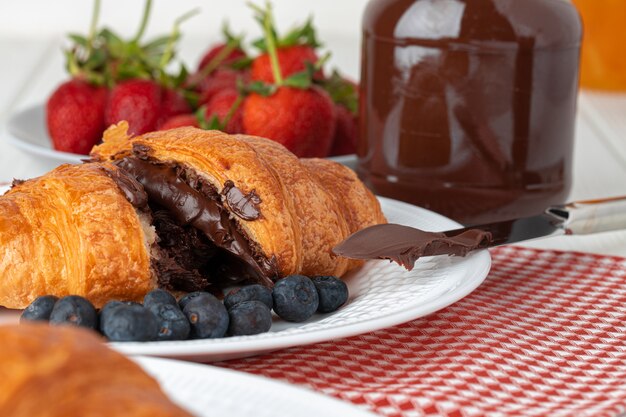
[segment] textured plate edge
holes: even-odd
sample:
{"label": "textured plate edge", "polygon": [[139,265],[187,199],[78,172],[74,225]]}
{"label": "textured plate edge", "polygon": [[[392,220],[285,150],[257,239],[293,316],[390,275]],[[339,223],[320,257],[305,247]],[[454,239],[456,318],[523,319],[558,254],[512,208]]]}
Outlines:
{"label": "textured plate edge", "polygon": [[[177,360],[142,356],[136,356],[129,358],[141,366],[146,372],[159,381],[162,389],[166,391],[159,380],[159,372],[169,367],[177,368],[188,373],[200,372],[215,375],[210,377],[218,380],[223,376],[243,381],[246,385],[263,386],[268,390],[280,391],[286,395],[304,397],[301,404],[306,404],[310,401],[314,401],[318,404],[324,404],[323,407],[334,415],[361,417],[375,417],[376,415],[349,402],[313,390],[305,386],[290,384],[286,382],[240,371],[203,364],[185,362]],[[170,397],[172,392],[166,392]],[[183,408],[184,404],[177,402]]]}

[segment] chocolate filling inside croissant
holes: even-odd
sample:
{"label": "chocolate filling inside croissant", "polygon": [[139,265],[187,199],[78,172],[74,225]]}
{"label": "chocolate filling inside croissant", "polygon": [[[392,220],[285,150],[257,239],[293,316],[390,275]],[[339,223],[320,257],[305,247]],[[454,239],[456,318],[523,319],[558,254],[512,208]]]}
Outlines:
{"label": "chocolate filling inside croissant", "polygon": [[[160,286],[175,290],[193,291],[226,286],[245,281],[258,282],[271,287],[276,271],[276,263],[265,258],[254,244],[245,235],[222,202],[222,198],[215,188],[190,169],[174,164],[165,164],[129,156],[114,163],[140,183],[147,195],[147,204],[143,209],[151,212],[158,239],[157,255],[153,259],[153,266],[158,276]],[[231,183],[224,189],[233,200],[229,207],[236,215],[254,219],[256,206]]]}

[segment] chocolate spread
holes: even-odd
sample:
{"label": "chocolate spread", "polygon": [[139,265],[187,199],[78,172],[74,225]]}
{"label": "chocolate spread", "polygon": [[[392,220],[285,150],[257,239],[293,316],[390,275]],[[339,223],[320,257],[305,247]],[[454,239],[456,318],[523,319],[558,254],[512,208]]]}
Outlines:
{"label": "chocolate spread", "polygon": [[412,269],[417,259],[424,256],[443,255],[466,256],[470,251],[488,247],[492,240],[491,233],[478,229],[469,229],[457,235],[451,236],[437,232],[429,232],[406,226],[395,224],[380,224],[358,231],[336,246],[332,251],[338,255],[355,259],[389,259],[403,266],[408,270]]}
{"label": "chocolate spread", "polygon": [[361,139],[358,148],[358,173],[365,183],[378,194],[416,204],[444,214],[464,224],[479,224],[534,214],[566,200],[571,182],[573,138],[576,107],[581,22],[575,9],[569,1],[547,0],[372,0],[367,7],[363,22],[363,40],[360,115]]}
{"label": "chocolate spread", "polygon": [[[268,286],[272,285],[271,277],[275,275],[276,268],[272,260],[263,259],[253,251],[250,244],[237,227],[236,223],[229,218],[228,211],[222,207],[217,193],[213,190],[212,194],[214,198],[207,197],[187,183],[184,179],[181,171],[167,165],[153,163],[133,157],[128,157],[116,162],[118,166],[131,174],[144,188],[148,195],[150,203],[163,208],[182,226],[190,226],[200,231],[217,247],[226,252],[215,258],[216,262],[215,268],[229,275],[228,279],[234,280],[238,275],[239,279],[251,278]],[[249,215],[252,211],[249,206],[244,208],[243,213]]]}
{"label": "chocolate spread", "polygon": [[227,205],[234,214],[243,219],[249,221],[258,219],[260,217],[261,213],[258,206],[261,202],[261,198],[257,195],[255,190],[253,190],[247,194],[244,194],[240,189],[236,187],[232,181],[229,180],[225,182],[222,193],[225,197]]}
{"label": "chocolate spread", "polygon": [[106,174],[110,178],[114,181],[127,200],[134,206],[137,208],[143,208],[147,206],[148,198],[143,186],[134,178],[125,171],[118,169],[111,169],[103,166],[102,169]]}

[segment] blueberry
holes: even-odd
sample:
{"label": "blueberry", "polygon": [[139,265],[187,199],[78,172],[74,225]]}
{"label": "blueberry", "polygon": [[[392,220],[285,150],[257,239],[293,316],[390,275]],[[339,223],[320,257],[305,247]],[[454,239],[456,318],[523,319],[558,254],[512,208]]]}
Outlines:
{"label": "blueberry", "polygon": [[137,304],[130,304],[123,303],[110,307],[102,316],[101,331],[110,341],[148,341],[155,340],[159,329],[156,317],[149,311],[142,306]]}
{"label": "blueberry", "polygon": [[197,292],[192,292],[187,294],[180,299],[179,302],[180,309],[184,311],[185,306],[192,300],[197,297],[208,293],[201,291],[195,291]]}
{"label": "blueberry", "polygon": [[86,298],[74,295],[60,298],[55,304],[50,315],[50,323],[54,325],[63,325],[67,324],[82,327],[90,328],[95,330],[97,327],[98,318],[96,310],[92,304]]}
{"label": "blueberry", "polygon": [[158,304],[169,304],[174,305],[178,307],[178,303],[173,295],[167,291],[160,289],[156,289],[151,291],[145,295],[143,304],[146,308],[150,309],[151,306]]}
{"label": "blueberry", "polygon": [[240,287],[229,292],[224,300],[225,307],[229,310],[238,303],[255,300],[263,303],[271,310],[273,306],[272,294],[271,289],[258,284],[254,284]]}
{"label": "blueberry", "polygon": [[135,302],[127,301],[124,302],[116,300],[113,300],[108,302],[101,308],[99,312],[99,317],[100,331],[102,334],[102,325],[104,322],[106,317],[115,307],[123,305],[134,305],[141,306],[141,304]]}
{"label": "blueberry", "polygon": [[329,313],[335,311],[347,301],[348,297],[348,287],[343,281],[336,277],[332,276],[314,276],[312,280],[317,290],[319,298],[319,305],[317,311],[320,313]]}
{"label": "blueberry", "polygon": [[179,309],[178,304],[153,304],[149,309],[156,318],[159,329],[158,330],[157,340],[183,340],[187,339],[190,333],[190,324],[183,312]]}
{"label": "blueberry", "polygon": [[315,286],[312,281],[308,277],[300,275],[292,275],[277,281],[273,289],[273,296],[274,310],[278,316],[287,321],[294,322],[302,322],[308,319],[316,312],[319,302],[319,297]]}
{"label": "blueberry", "polygon": [[48,321],[49,319],[55,303],[58,301],[58,297],[49,295],[38,297],[23,311],[19,322],[30,321]]}
{"label": "blueberry", "polygon": [[223,337],[226,333],[229,323],[229,316],[224,304],[211,294],[206,293],[196,296],[185,304],[183,311],[190,323],[191,327],[191,337],[197,339],[216,338]]}
{"label": "blueberry", "polygon": [[271,328],[272,322],[271,310],[262,302],[254,300],[240,302],[228,310],[230,319],[228,331],[228,334],[232,336],[247,335],[253,335],[266,332]]}

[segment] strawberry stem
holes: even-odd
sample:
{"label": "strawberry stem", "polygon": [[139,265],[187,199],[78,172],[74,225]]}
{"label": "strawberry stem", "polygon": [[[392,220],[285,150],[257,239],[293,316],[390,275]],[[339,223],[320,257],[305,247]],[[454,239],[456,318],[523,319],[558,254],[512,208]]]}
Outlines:
{"label": "strawberry stem", "polygon": [[146,0],[146,1],[141,22],[139,29],[133,40],[134,43],[138,43],[142,37],[146,29],[150,13],[151,12],[152,0]]}
{"label": "strawberry stem", "polygon": [[236,44],[229,42],[221,49],[218,53],[208,64],[204,66],[200,72],[200,79],[204,78],[210,74],[219,67],[222,62],[237,48]]}
{"label": "strawberry stem", "polygon": [[92,51],[93,45],[93,41],[95,36],[97,24],[99,19],[101,0],[95,0],[93,9],[92,13],[92,17],[88,34],[87,43],[87,56],[90,56]]}
{"label": "strawberry stem", "polygon": [[224,131],[226,127],[244,100],[244,96],[240,93],[237,97],[237,98],[222,121],[221,122]]}
{"label": "strawberry stem", "polygon": [[263,28],[267,42],[267,48],[271,64],[273,74],[276,85],[281,86],[283,83],[283,79],[278,58],[275,34],[273,30],[273,18],[271,9],[271,5],[267,3],[266,9],[263,20]]}

